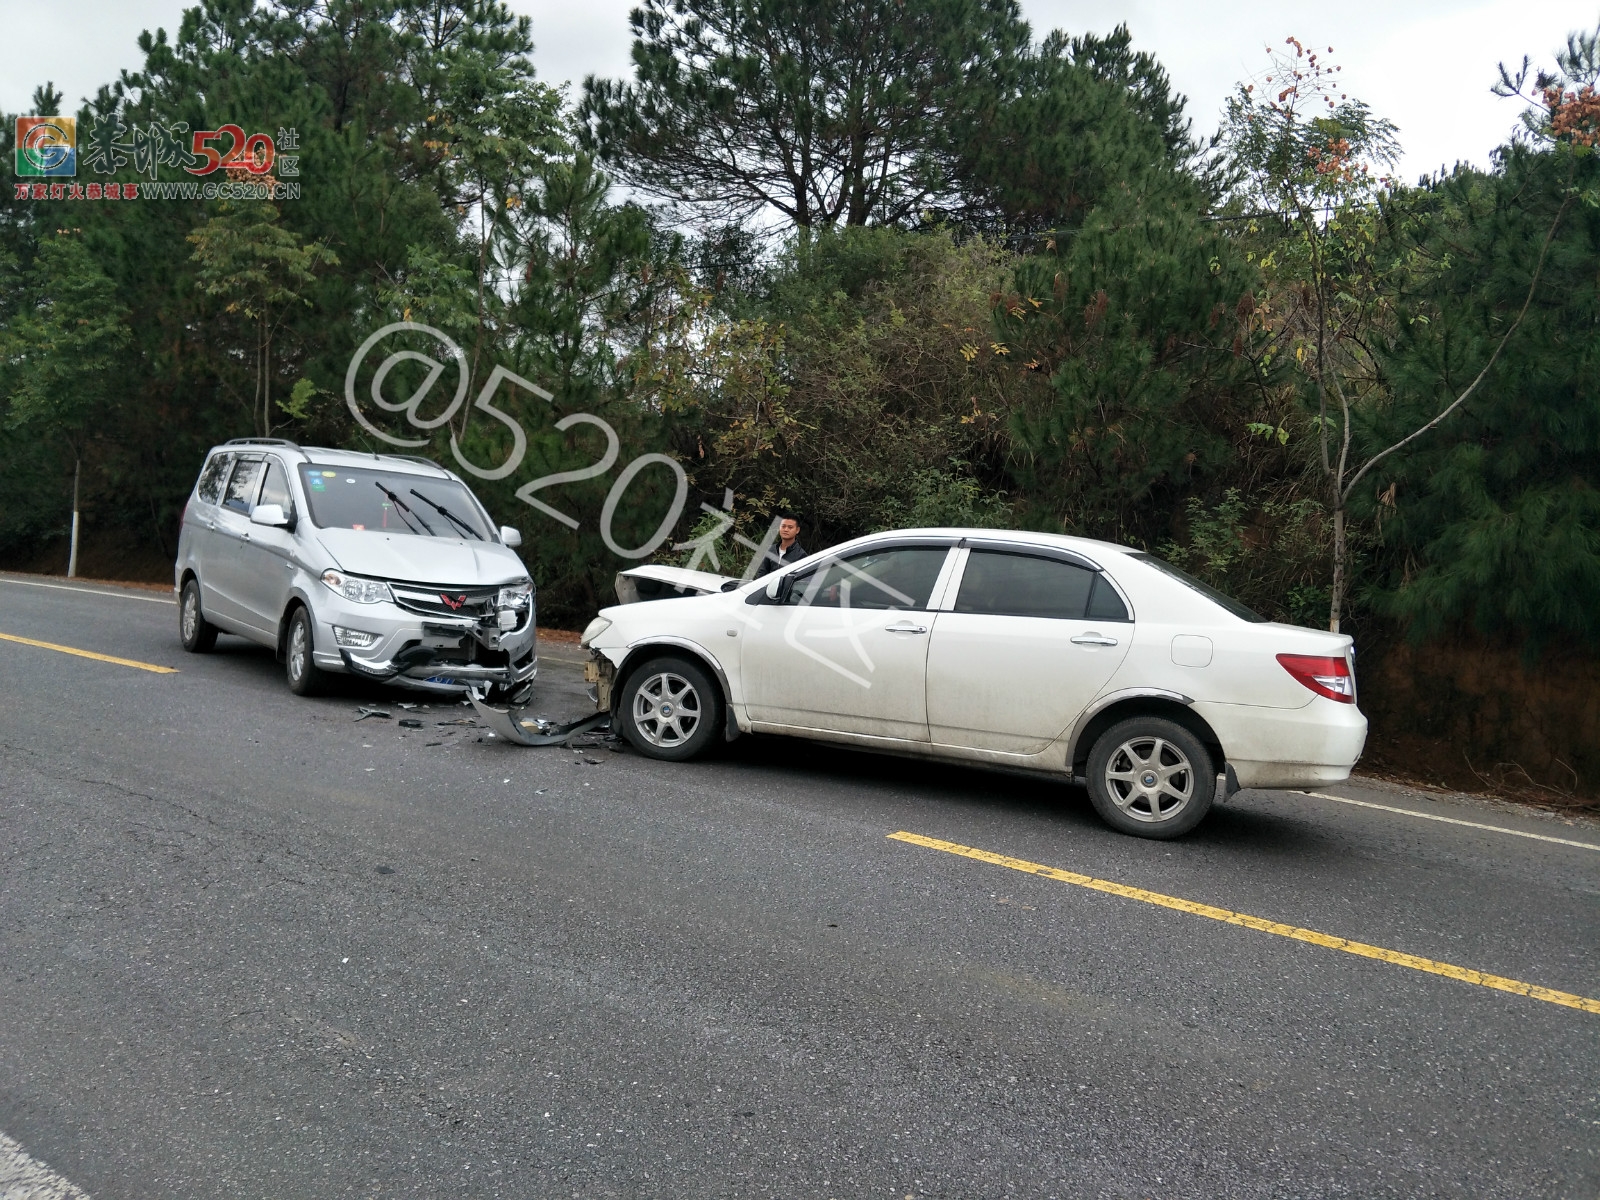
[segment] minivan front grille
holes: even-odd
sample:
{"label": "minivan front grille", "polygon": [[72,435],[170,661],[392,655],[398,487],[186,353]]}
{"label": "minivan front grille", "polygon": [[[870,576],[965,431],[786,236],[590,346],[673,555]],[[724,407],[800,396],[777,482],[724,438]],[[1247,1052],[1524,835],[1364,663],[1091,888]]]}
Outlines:
{"label": "minivan front grille", "polygon": [[470,587],[466,588],[456,587],[425,588],[418,585],[392,584],[391,588],[397,604],[404,609],[427,616],[481,618],[495,612],[499,588]]}

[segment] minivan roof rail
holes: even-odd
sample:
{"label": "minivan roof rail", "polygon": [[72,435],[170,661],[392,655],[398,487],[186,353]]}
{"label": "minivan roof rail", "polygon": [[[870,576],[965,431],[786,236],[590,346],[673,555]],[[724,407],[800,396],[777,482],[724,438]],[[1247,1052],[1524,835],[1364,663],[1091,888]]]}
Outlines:
{"label": "minivan roof rail", "polygon": [[312,461],[316,461],[313,456],[320,453],[358,457],[370,457],[376,460],[385,459],[407,461],[430,467],[448,476],[450,472],[435,461],[421,456],[389,453],[380,454],[369,451],[322,447],[297,447]]}
{"label": "minivan roof rail", "polygon": [[264,437],[247,437],[230,439],[224,445],[260,445],[283,446],[299,449],[297,444],[287,439]]}
{"label": "minivan roof rail", "polygon": [[407,461],[410,461],[444,470],[437,462],[422,456],[399,454],[391,454],[384,457],[396,458]]}

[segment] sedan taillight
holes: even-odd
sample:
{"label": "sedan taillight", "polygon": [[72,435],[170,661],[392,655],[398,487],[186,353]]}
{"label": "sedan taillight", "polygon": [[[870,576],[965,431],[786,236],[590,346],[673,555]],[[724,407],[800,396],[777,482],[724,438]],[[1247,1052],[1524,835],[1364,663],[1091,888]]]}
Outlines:
{"label": "sedan taillight", "polygon": [[1318,695],[1343,703],[1355,703],[1354,680],[1346,659],[1326,656],[1279,654],[1276,659],[1297,681]]}

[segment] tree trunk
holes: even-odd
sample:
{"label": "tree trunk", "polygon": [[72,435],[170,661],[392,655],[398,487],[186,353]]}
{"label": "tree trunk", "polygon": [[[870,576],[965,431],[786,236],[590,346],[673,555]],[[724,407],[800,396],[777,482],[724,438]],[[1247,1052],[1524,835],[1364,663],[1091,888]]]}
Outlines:
{"label": "tree trunk", "polygon": [[271,361],[271,331],[263,319],[261,371],[262,375],[262,437],[271,437],[271,403],[270,399]]}
{"label": "tree trunk", "polygon": [[68,579],[76,577],[79,545],[80,518],[79,503],[81,467],[81,459],[75,453],[74,466],[74,475],[69,560],[67,575]]}
{"label": "tree trunk", "polygon": [[1346,581],[1346,515],[1343,497],[1337,496],[1333,513],[1334,557],[1330,609],[1329,630],[1339,634]]}

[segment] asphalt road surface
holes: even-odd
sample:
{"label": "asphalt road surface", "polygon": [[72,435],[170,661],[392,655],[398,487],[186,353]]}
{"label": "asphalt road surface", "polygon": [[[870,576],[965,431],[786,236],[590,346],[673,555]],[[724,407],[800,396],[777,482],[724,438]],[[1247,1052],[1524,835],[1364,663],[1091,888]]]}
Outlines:
{"label": "asphalt road surface", "polygon": [[[405,694],[352,687],[317,701],[291,696],[271,655],[225,637],[211,656],[184,655],[166,597],[91,584],[75,591],[11,576],[0,587],[0,1197],[319,1197],[1596,1197],[1600,1178],[1600,828],[1464,799],[1439,799],[1358,782],[1328,791],[1370,806],[1281,792],[1243,792],[1180,843],[1140,842],[1101,827],[1082,793],[1057,783],[747,738],[713,761],[674,767],[605,747],[517,749],[483,737],[459,705],[400,710]],[[537,712],[571,718],[583,709],[576,647],[545,646]],[[377,699],[393,718],[354,719]]]}

